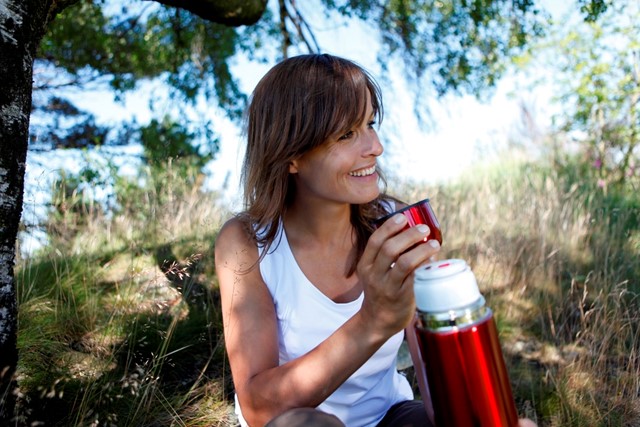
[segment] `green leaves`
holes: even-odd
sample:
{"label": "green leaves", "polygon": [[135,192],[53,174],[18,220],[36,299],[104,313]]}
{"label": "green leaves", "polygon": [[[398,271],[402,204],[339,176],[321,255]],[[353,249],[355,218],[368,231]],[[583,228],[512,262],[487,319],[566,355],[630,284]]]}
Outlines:
{"label": "green leaves", "polygon": [[70,79],[80,77],[78,82],[84,84],[106,77],[115,93],[122,93],[135,88],[138,81],[142,79],[162,78],[174,91],[172,96],[178,96],[185,100],[193,100],[200,93],[217,97],[220,107],[229,109],[230,116],[238,116],[244,105],[245,99],[229,70],[228,63],[242,45],[236,29],[207,21],[181,9],[167,8],[156,3],[137,1],[129,3],[100,1],[96,2],[81,2],[65,10],[52,24],[41,45],[38,62],[52,65],[69,73]]}
{"label": "green leaves", "polygon": [[[163,168],[167,160],[172,159],[189,165],[200,171],[218,150],[218,140],[210,139],[210,135],[200,135],[210,129],[200,128],[196,131],[192,131],[186,126],[176,122],[166,116],[162,121],[154,119],[147,125],[140,129],[140,141],[143,147],[145,162],[153,167]],[[206,144],[198,144],[197,141],[213,141]]]}
{"label": "green leaves", "polygon": [[[253,51],[256,44],[267,42],[266,27],[261,24],[252,29],[238,29],[210,22],[182,9],[166,7],[154,2],[134,1],[99,0],[95,1],[82,1],[64,10],[53,22],[41,44],[36,66],[39,71],[36,75],[34,111],[39,118],[32,123],[33,147],[40,150],[56,148],[86,148],[104,144],[117,145],[137,141],[131,134],[142,134],[149,144],[151,129],[165,127],[167,118],[156,119],[145,129],[136,124],[123,122],[109,126],[117,128],[112,134],[107,127],[97,124],[93,114],[81,110],[65,97],[73,90],[110,86],[115,100],[124,99],[124,94],[140,87],[141,81],[155,81],[168,90],[168,102],[177,110],[186,109],[203,99],[215,103],[232,119],[239,120],[246,104],[246,96],[240,89],[230,70],[231,61],[239,51]],[[195,151],[188,156],[202,152],[197,144],[208,144],[201,157],[193,166],[200,170],[215,154],[219,147],[210,123],[203,119],[199,131],[188,135],[187,140],[181,142],[183,151],[190,143]],[[178,130],[175,125],[163,129],[163,134],[176,136]],[[167,106],[154,105],[154,113],[166,114]],[[171,157],[176,153],[169,152],[164,155]],[[65,104],[66,109],[54,108]]]}
{"label": "green leaves", "polygon": [[583,149],[593,166],[593,173],[599,184],[605,191],[608,186],[619,184],[640,174],[637,148],[640,144],[640,112],[638,105],[640,98],[640,75],[638,71],[638,54],[640,47],[640,28],[637,23],[640,13],[639,7],[618,3],[615,8],[602,9],[599,23],[590,22],[571,31],[556,45],[560,47],[559,54],[563,59],[558,66],[563,84],[558,92],[566,103],[565,112],[561,120],[566,131],[579,131],[584,134]]}
{"label": "green leaves", "polygon": [[547,18],[531,0],[443,0],[439,1],[415,0],[395,0],[388,2],[372,2],[357,0],[342,3],[324,0],[325,5],[329,8],[335,8],[346,16],[357,16],[375,25],[380,31],[384,49],[380,56],[384,64],[397,55],[407,66],[408,74],[417,81],[427,80],[439,96],[448,92],[482,94],[493,87],[503,72],[511,57],[520,52],[531,39],[542,34]]}
{"label": "green leaves", "polygon": [[585,15],[585,21],[590,22],[595,22],[600,16],[606,12],[609,6],[612,2],[612,0],[578,0],[580,7],[581,12]]}

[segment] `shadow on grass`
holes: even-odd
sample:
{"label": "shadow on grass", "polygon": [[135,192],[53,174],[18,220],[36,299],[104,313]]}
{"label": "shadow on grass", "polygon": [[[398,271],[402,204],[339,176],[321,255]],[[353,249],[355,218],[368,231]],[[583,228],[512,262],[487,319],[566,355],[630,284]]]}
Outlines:
{"label": "shadow on grass", "polygon": [[[223,402],[231,397],[232,387],[222,336],[219,293],[211,278],[202,273],[211,270],[211,256],[193,257],[180,262],[169,244],[149,249],[165,277],[162,286],[174,288],[180,298],[169,304],[157,304],[157,310],[120,310],[105,306],[89,309],[86,304],[93,298],[93,304],[103,304],[107,298],[117,299],[119,284],[94,281],[81,287],[82,293],[71,284],[62,284],[56,271],[63,260],[67,274],[79,264],[104,264],[110,257],[93,258],[89,255],[52,262],[46,261],[28,266],[32,272],[41,271],[39,278],[30,278],[29,300],[22,302],[25,332],[21,354],[22,375],[16,425],[76,426],[93,425],[140,426],[169,425],[184,417],[202,417],[197,408],[200,402],[207,399]],[[86,271],[77,275],[91,281],[91,274]],[[62,304],[65,309],[56,309],[56,304]],[[70,314],[75,318],[65,320]]]}

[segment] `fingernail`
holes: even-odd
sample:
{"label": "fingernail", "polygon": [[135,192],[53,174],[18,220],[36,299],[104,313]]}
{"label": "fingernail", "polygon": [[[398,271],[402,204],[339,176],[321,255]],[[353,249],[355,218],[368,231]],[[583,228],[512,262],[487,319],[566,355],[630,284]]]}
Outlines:
{"label": "fingernail", "polygon": [[405,216],[401,214],[396,214],[393,219],[396,224],[400,224],[406,221],[406,217]]}
{"label": "fingernail", "polygon": [[436,240],[430,240],[427,242],[431,247],[435,248],[439,248],[440,246],[439,242]]}
{"label": "fingernail", "polygon": [[426,234],[430,231],[428,226],[424,224],[420,224],[416,226],[416,229],[421,232],[421,233]]}

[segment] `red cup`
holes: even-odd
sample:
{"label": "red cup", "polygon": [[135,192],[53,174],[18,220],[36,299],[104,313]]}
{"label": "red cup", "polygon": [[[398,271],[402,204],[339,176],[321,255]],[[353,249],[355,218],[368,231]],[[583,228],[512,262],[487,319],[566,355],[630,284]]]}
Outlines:
{"label": "red cup", "polygon": [[430,205],[428,197],[427,198],[398,210],[392,213],[378,219],[374,223],[374,227],[377,228],[383,224],[388,219],[398,213],[402,214],[408,219],[407,224],[403,230],[420,224],[424,224],[428,226],[430,230],[429,236],[425,237],[424,242],[433,239],[442,244],[442,235],[439,223]]}

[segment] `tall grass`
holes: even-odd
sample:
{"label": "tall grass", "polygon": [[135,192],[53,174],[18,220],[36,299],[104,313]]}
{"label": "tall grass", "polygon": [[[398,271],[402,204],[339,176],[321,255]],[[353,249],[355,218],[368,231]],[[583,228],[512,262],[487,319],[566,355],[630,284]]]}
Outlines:
{"label": "tall grass", "polygon": [[[195,426],[233,426],[231,380],[224,354],[218,296],[212,257],[215,234],[227,214],[215,195],[202,191],[195,179],[185,180],[168,165],[167,172],[145,187],[128,181],[119,181],[117,214],[109,216],[92,204],[70,203],[84,208],[57,211],[51,222],[52,242],[46,250],[18,265],[20,316],[20,424],[149,426],[156,425]],[[390,187],[407,202],[429,196],[443,229],[444,242],[441,257],[459,257],[469,261],[497,318],[520,415],[532,418],[541,426],[640,426],[640,317],[639,310],[640,201],[634,192],[605,194],[565,170],[517,161],[504,161],[499,165],[475,169],[454,182],[433,186],[394,182]]]}
{"label": "tall grass", "polygon": [[495,309],[520,411],[543,426],[640,426],[640,245],[640,199],[633,187],[607,193],[585,182],[582,177],[548,166],[504,159],[500,164],[475,168],[456,182],[430,188],[405,184],[400,187],[411,201],[428,195],[442,224],[444,240],[442,256],[464,258],[470,263],[491,306]]}
{"label": "tall grass", "polygon": [[146,174],[147,184],[142,186],[132,180],[117,181],[117,211],[109,213],[77,191],[68,191],[64,182],[59,183],[49,224],[50,245],[33,257],[22,260],[17,276],[19,303],[19,412],[16,425],[103,426],[182,425],[229,425],[233,423],[229,408],[230,379],[224,356],[219,305],[213,268],[213,242],[221,221],[226,215],[215,194],[203,191],[197,176],[187,180],[168,163],[163,173]]}

